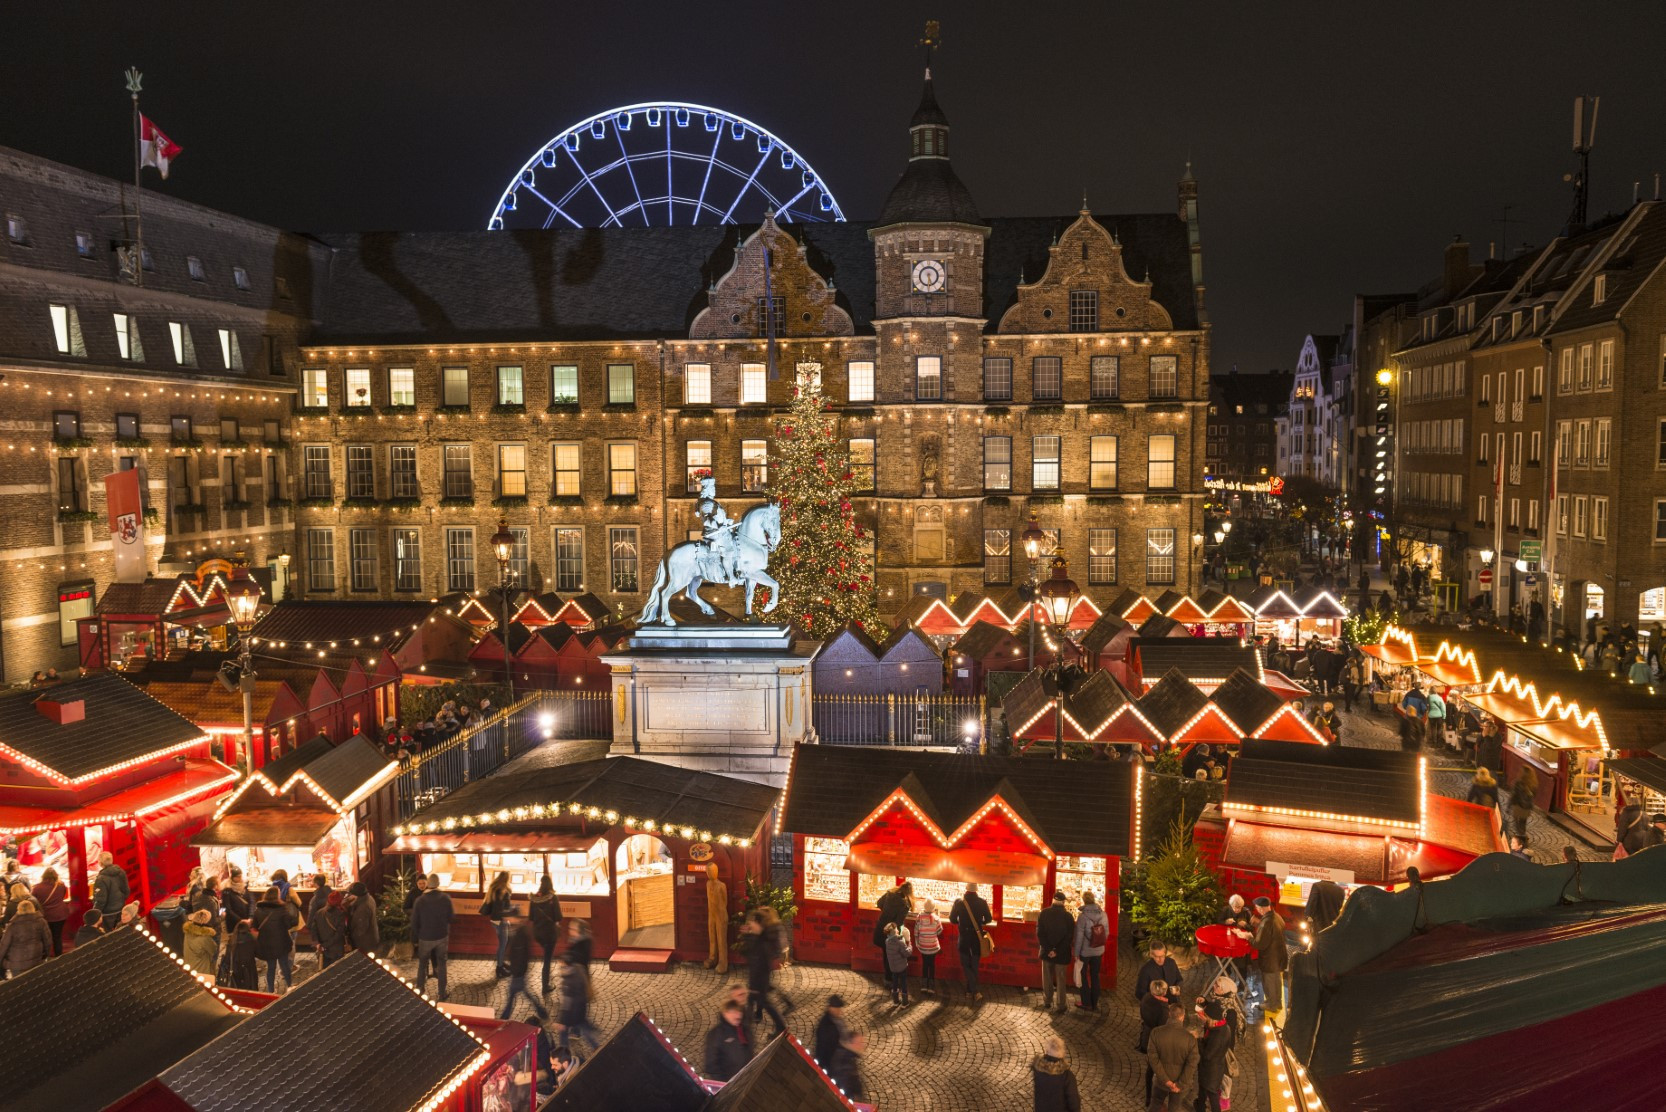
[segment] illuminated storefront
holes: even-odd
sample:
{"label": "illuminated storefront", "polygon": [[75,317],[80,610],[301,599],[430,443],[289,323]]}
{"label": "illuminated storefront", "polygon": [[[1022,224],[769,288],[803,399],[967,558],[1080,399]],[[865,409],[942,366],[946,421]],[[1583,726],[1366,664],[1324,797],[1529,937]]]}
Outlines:
{"label": "illuminated storefront", "polygon": [[[946,924],[955,903],[972,883],[993,913],[995,950],[979,967],[984,981],[1016,985],[1034,984],[1034,922],[1056,890],[1065,892],[1072,911],[1079,910],[1083,891],[1091,891],[1110,916],[1114,936],[1121,858],[1133,852],[1138,771],[1126,762],[1065,762],[977,757],[896,749],[799,746],[786,790],[781,829],[794,835],[795,949],[802,958],[835,963],[866,971],[879,970],[878,948],[868,943],[877,920],[876,901],[904,882],[912,886],[911,920],[929,898]],[[940,978],[959,975],[953,928],[946,930],[937,966]],[[1114,983],[1113,952],[1108,950],[1103,984]]]}

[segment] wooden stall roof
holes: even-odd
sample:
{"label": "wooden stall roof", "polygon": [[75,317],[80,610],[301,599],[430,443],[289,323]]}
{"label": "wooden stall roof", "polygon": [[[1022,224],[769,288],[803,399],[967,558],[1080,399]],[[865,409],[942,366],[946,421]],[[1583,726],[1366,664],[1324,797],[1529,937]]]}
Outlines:
{"label": "wooden stall roof", "polygon": [[1098,655],[1109,650],[1114,653],[1120,648],[1125,655],[1127,645],[1135,635],[1135,628],[1121,617],[1107,610],[1094,623],[1085,633],[1080,644],[1090,655]]}
{"label": "wooden stall roof", "polygon": [[199,1049],[238,1024],[241,1017],[226,999],[200,982],[147,932],[133,928],[114,931],[0,985],[0,1038],[10,1050],[0,1063],[0,1084],[8,1112],[53,1112],[109,1106],[155,1077],[159,1065]]}
{"label": "wooden stall roof", "polygon": [[203,1110],[249,1107],[250,1103],[268,1109],[352,1109],[356,1112],[404,1112],[428,1106],[452,1084],[483,1066],[490,1056],[480,1040],[390,970],[360,950],[336,962],[213,1041],[184,1056],[170,1055],[174,1063],[155,1075],[162,1086],[189,1108]]}
{"label": "wooden stall roof", "polygon": [[[97,672],[42,690],[21,690],[0,694],[0,754],[10,754],[36,772],[58,782],[78,785],[101,777],[124,767],[156,759],[206,740],[204,730],[116,673]],[[35,703],[84,703],[82,719],[62,724],[48,717]]]}
{"label": "wooden stall roof", "polygon": [[438,605],[429,601],[299,601],[287,599],[273,606],[254,627],[253,636],[262,642],[272,641],[298,645],[310,643],[322,648],[334,641],[338,647],[364,647],[372,645],[388,645],[434,615]]}
{"label": "wooden stall roof", "polygon": [[[1132,696],[1107,672],[1097,671],[1077,677],[1064,696],[1062,729],[1065,740],[1093,743],[1133,742],[1142,744],[1161,740],[1159,733],[1141,714]],[[1060,724],[1048,716],[1055,705],[1056,681],[1047,669],[1034,669],[1023,677],[1002,700],[1002,711],[1013,738],[1030,741],[1051,739]]]}
{"label": "wooden stall roof", "polygon": [[1258,813],[1257,822],[1280,822],[1279,816],[1328,816],[1415,828],[1422,821],[1424,788],[1421,755],[1411,752],[1307,744],[1251,738],[1246,739],[1228,769],[1223,808],[1230,814],[1240,808]]}
{"label": "wooden stall roof", "polygon": [[1134,773],[1131,764],[1119,761],[1058,761],[1046,758],[1005,758],[896,748],[801,745],[796,748],[784,798],[780,829],[800,834],[846,838],[899,790],[943,833],[955,832],[998,795],[1054,852],[1126,856],[1130,847]]}
{"label": "wooden stall roof", "polygon": [[527,769],[510,766],[462,787],[420,811],[393,833],[423,833],[460,827],[492,830],[570,815],[575,804],[592,819],[613,813],[611,823],[628,816],[672,835],[685,828],[739,841],[754,839],[778,798],[773,787],[711,773],[688,770],[635,757],[616,757]]}
{"label": "wooden stall roof", "polygon": [[1195,685],[1211,686],[1220,684],[1235,671],[1244,670],[1259,682],[1264,676],[1260,649],[1237,638],[1210,637],[1163,638],[1149,642],[1142,636],[1140,644],[1140,658],[1147,683],[1155,683],[1150,677],[1161,677],[1171,671],[1178,671]]}
{"label": "wooden stall roof", "polygon": [[187,757],[176,767],[129,787],[107,794],[80,806],[66,809],[20,804],[0,804],[0,833],[18,836],[98,821],[125,821],[160,812],[172,806],[213,796],[230,788],[238,780],[237,772],[219,761],[201,757]]}
{"label": "wooden stall roof", "polygon": [[585,1061],[542,1107],[543,1112],[590,1112],[601,1109],[651,1109],[666,1112],[702,1112],[709,1097],[695,1068],[683,1057],[659,1028],[643,1012],[638,1012]]}
{"label": "wooden stall roof", "polygon": [[1209,698],[1177,669],[1170,669],[1140,697],[1137,704],[1143,716],[1157,728],[1164,739],[1174,740],[1196,716],[1209,706]]}

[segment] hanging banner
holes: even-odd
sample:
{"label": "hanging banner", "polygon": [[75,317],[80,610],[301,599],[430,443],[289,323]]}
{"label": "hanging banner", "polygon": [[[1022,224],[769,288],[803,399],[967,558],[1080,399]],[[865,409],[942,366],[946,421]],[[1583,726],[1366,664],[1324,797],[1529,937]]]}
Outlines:
{"label": "hanging banner", "polygon": [[116,582],[142,582],[146,577],[146,568],[143,517],[139,470],[135,468],[113,472],[104,478],[109,524],[114,558]]}

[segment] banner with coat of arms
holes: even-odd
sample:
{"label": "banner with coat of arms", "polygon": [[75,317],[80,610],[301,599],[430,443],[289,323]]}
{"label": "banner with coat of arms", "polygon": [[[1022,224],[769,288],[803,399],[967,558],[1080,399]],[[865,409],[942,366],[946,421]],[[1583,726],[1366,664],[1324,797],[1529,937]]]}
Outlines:
{"label": "banner with coat of arms", "polygon": [[146,577],[144,522],[139,469],[112,472],[104,478],[108,517],[113,549],[116,582],[142,582]]}

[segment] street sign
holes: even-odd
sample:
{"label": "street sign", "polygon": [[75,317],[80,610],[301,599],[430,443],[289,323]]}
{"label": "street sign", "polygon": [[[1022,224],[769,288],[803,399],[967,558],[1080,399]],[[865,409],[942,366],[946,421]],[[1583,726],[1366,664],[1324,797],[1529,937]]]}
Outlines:
{"label": "street sign", "polygon": [[1534,575],[1530,574],[1525,577],[1525,586],[1531,588],[1535,586],[1537,577]]}
{"label": "street sign", "polygon": [[1522,540],[1519,545],[1518,558],[1529,563],[1536,563],[1542,559],[1542,542],[1535,540]]}
{"label": "street sign", "polygon": [[1479,582],[1483,587],[1491,585],[1493,578],[1493,571],[1489,568],[1482,568],[1479,574]]}

